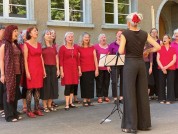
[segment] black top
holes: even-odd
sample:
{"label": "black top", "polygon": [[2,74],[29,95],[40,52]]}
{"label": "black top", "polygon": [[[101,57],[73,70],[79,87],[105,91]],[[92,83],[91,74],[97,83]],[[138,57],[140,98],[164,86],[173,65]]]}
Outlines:
{"label": "black top", "polygon": [[126,58],[143,58],[143,52],[146,41],[147,41],[148,33],[142,30],[137,31],[125,30],[122,34],[124,35],[126,39],[126,43],[125,47],[126,55],[125,53]]}

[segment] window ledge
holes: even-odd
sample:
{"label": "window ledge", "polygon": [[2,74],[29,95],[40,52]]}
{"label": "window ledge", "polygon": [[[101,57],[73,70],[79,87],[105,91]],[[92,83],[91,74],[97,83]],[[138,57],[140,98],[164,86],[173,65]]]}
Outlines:
{"label": "window ledge", "polygon": [[20,19],[12,18],[14,19],[5,18],[7,19],[3,18],[0,18],[0,23],[4,23],[15,24],[36,24],[38,23],[34,20]]}
{"label": "window ledge", "polygon": [[94,24],[89,23],[75,22],[60,22],[52,21],[48,21],[47,24],[49,26],[55,26],[68,27],[77,27],[90,28],[94,28],[95,27]]}
{"label": "window ledge", "polygon": [[128,28],[126,24],[103,24],[101,27],[101,28],[106,29],[127,29]]}

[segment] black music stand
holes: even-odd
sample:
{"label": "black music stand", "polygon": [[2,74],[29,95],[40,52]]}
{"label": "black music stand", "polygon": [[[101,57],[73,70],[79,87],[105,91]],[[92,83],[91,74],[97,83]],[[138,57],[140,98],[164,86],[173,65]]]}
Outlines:
{"label": "black music stand", "polygon": [[[116,55],[106,55],[105,58],[105,64],[103,65],[108,66],[114,66],[116,67],[120,65],[124,65],[125,57],[123,54],[122,56],[117,53]],[[120,101],[118,99],[114,101],[115,106],[114,107],[111,112],[105,119],[100,122],[100,124],[104,123],[106,119],[108,119],[111,115],[115,113],[115,111],[118,111],[118,113],[121,120],[121,115],[123,114],[122,110],[120,106]],[[119,95],[118,95],[120,98],[120,92],[119,90]],[[117,73],[117,67],[116,69],[116,75]],[[99,59],[104,58],[103,56]],[[117,75],[116,76],[117,78]]]}

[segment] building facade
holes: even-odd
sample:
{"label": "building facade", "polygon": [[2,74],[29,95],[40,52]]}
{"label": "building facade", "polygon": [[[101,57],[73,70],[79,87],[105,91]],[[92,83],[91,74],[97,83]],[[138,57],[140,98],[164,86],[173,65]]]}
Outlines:
{"label": "building facade", "polygon": [[115,40],[115,34],[118,29],[127,29],[125,17],[131,12],[139,12],[143,14],[144,19],[140,26],[143,29],[149,32],[152,27],[151,5],[154,7],[154,13],[155,25],[160,33],[160,37],[166,33],[173,35],[172,34],[173,30],[178,27],[178,0],[148,0],[150,1],[142,0],[0,0],[0,23],[7,25],[10,24],[14,24],[18,25],[20,30],[35,25],[38,27],[40,33],[45,29],[54,29],[57,33],[57,43],[61,45],[63,42],[63,37],[66,31],[73,31],[75,34],[75,43],[78,43],[79,36],[84,32],[87,32],[91,34],[91,43],[97,43],[97,38],[100,33],[105,33],[107,37],[109,43]]}

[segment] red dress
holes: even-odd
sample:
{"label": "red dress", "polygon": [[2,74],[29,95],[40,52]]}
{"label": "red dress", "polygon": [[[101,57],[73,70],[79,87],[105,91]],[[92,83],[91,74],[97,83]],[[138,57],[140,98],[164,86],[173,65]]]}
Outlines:
{"label": "red dress", "polygon": [[64,77],[62,78],[61,85],[69,85],[78,84],[79,75],[78,70],[79,62],[78,55],[78,51],[75,45],[73,49],[69,49],[64,45],[62,46],[61,46],[58,54],[59,56],[59,60],[60,66],[62,66],[63,67]]}
{"label": "red dress", "polygon": [[26,41],[26,43],[28,50],[28,57],[27,59],[29,71],[31,78],[31,80],[27,79],[27,87],[28,89],[37,88],[42,88],[43,86],[43,78],[44,74],[42,62],[41,58],[42,52],[41,44],[39,43],[38,42],[37,48],[36,48],[32,46],[28,43]]}

